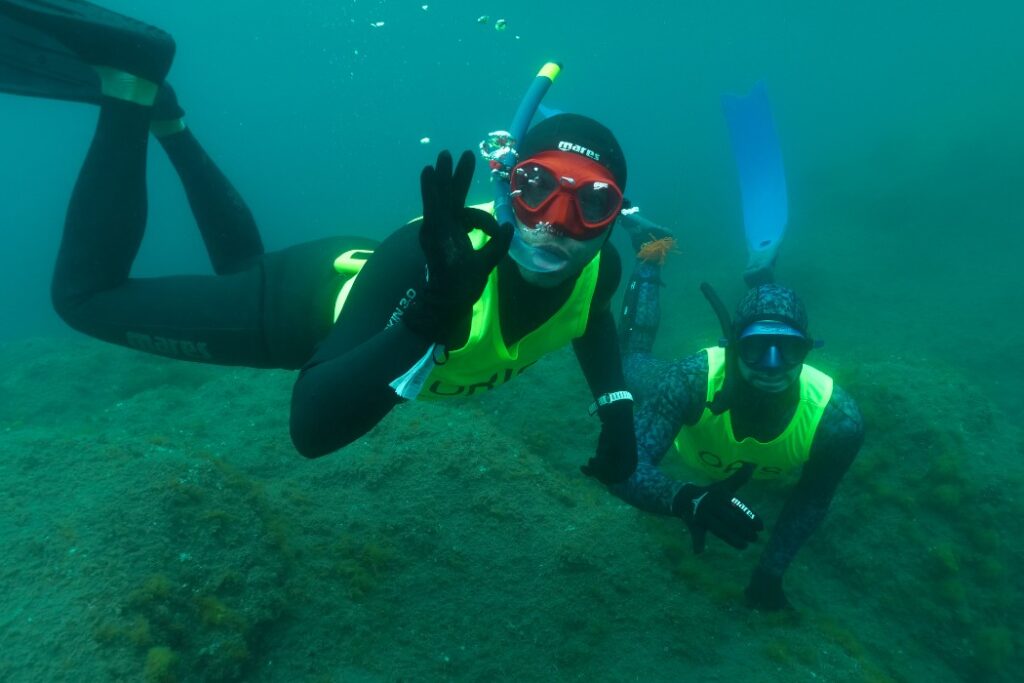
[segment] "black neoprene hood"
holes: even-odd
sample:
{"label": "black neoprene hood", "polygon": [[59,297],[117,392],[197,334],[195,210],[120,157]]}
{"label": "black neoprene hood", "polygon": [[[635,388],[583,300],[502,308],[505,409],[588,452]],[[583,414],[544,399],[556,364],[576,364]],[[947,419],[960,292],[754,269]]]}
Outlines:
{"label": "black neoprene hood", "polygon": [[626,161],[622,150],[616,138],[608,128],[591,118],[576,114],[558,114],[543,120],[528,131],[519,151],[519,160],[524,160],[542,151],[557,150],[581,154],[599,163],[610,171],[621,192],[625,192],[627,173]]}
{"label": "black neoprene hood", "polygon": [[786,323],[808,336],[808,319],[804,304],[792,289],[778,284],[764,284],[749,290],[738,304],[733,321],[734,330],[737,334],[753,322],[763,320],[772,320]]}

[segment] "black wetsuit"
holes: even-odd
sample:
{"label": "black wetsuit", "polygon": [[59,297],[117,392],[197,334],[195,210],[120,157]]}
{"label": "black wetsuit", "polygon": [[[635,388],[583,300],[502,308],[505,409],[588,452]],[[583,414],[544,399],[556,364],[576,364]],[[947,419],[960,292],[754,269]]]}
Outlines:
{"label": "black wetsuit", "polygon": [[[401,400],[388,385],[424,355],[431,343],[402,325],[390,325],[408,293],[424,284],[425,258],[418,242],[418,222],[402,227],[382,243],[355,237],[328,238],[265,254],[252,213],[188,130],[160,139],[182,181],[217,275],[131,278],[129,273],[143,236],[146,218],[146,158],[149,135],[149,109],[104,98],[95,135],[72,196],[53,281],[53,300],[56,311],[74,328],[105,341],[186,360],[263,368],[303,369],[293,392],[292,437],[299,451],[310,457],[335,451],[367,431]],[[613,317],[608,305],[620,279],[621,265],[612,245],[605,243],[586,333],[573,344],[585,375],[595,395],[624,386]],[[507,256],[501,263],[500,315],[506,344],[513,344],[548,319],[569,298],[574,280],[549,290],[527,286]],[[356,248],[376,250],[359,275],[336,324],[332,319],[336,298],[345,279],[332,265],[339,254]],[[461,339],[468,335],[468,318]]]}
{"label": "black wetsuit", "polygon": [[[659,302],[660,268],[652,263],[639,263],[628,286],[622,336],[627,383],[637,400],[635,416],[639,460],[637,470],[627,482],[610,488],[619,496],[642,510],[671,515],[673,500],[684,483],[670,478],[657,467],[665,454],[673,449],[673,440],[683,426],[697,424],[706,406],[708,375],[707,355],[703,352],[672,361],[653,358],[651,352],[660,317]],[[809,457],[776,522],[769,541],[761,557],[758,570],[780,578],[799,549],[824,518],[839,483],[856,456],[863,439],[863,421],[855,402],[842,388],[834,384],[832,396],[826,407],[814,436]]]}

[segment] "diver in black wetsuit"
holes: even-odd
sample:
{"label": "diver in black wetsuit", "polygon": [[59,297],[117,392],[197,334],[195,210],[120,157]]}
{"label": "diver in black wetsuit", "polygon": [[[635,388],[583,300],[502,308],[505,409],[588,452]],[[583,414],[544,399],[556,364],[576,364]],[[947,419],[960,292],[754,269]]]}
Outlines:
{"label": "diver in black wetsuit", "polygon": [[[582,470],[606,483],[625,480],[637,465],[631,401],[623,397],[624,381],[610,301],[620,279],[621,261],[607,239],[622,202],[627,166],[613,134],[594,120],[574,115],[554,116],[531,129],[519,150],[522,160],[512,177],[518,226],[499,225],[488,211],[464,207],[474,168],[474,156],[467,151],[455,165],[447,151],[422,172],[423,218],[399,229],[379,245],[363,238],[335,237],[266,253],[250,211],[183,122],[183,113],[164,78],[173,60],[174,42],[167,33],[79,0],[0,0],[0,91],[99,103],[101,109],[96,132],[72,196],[53,280],[53,302],[58,313],[75,329],[109,342],[186,360],[263,368],[302,369],[293,391],[290,433],[299,452],[314,458],[341,448],[368,431],[405,398],[473,395],[509,381],[546,353],[571,341],[588,384],[598,400],[602,426],[597,453]],[[146,155],[150,131],[157,137],[181,178],[217,275],[131,279],[130,271],[146,222]],[[514,231],[520,231],[517,261],[507,253]]]}
{"label": "diver in black wetsuit", "polygon": [[[627,225],[635,246],[649,258],[637,261],[624,301],[622,342],[627,383],[637,400],[636,421],[639,462],[636,472],[627,482],[610,487],[614,493],[642,510],[681,517],[694,533],[695,550],[702,550],[704,530],[712,531],[734,546],[744,548],[759,520],[745,515],[746,507],[731,495],[750,478],[771,479],[801,467],[800,474],[787,499],[745,592],[750,607],[774,611],[790,607],[782,586],[783,574],[799,549],[823,519],[839,484],[861,447],[864,434],[863,420],[855,401],[828,376],[802,362],[815,344],[809,335],[805,307],[792,290],[770,282],[751,288],[740,302],[730,326],[723,324],[727,348],[714,347],[671,361],[654,358],[651,353],[660,318],[660,271],[666,252],[640,248],[649,234],[658,239],[670,233],[653,231],[647,226]],[[694,474],[694,480],[716,482],[709,486],[672,480],[657,467],[668,451],[675,450]]]}

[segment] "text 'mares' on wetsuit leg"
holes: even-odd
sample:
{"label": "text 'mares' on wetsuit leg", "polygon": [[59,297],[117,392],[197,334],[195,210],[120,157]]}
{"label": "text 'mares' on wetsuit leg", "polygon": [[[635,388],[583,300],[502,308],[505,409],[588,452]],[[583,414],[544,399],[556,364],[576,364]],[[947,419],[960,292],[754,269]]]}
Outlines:
{"label": "text 'mares' on wetsuit leg", "polygon": [[144,107],[110,99],[102,103],[97,131],[73,192],[53,279],[52,293],[55,310],[74,328],[102,340],[173,358],[228,365],[297,368],[307,359],[330,323],[331,299],[341,282],[331,263],[340,251],[373,242],[333,239],[264,256],[252,214],[187,131],[165,142],[197,215],[213,263],[221,275],[130,278],[130,270],[144,234],[147,208],[145,174],[149,119]]}

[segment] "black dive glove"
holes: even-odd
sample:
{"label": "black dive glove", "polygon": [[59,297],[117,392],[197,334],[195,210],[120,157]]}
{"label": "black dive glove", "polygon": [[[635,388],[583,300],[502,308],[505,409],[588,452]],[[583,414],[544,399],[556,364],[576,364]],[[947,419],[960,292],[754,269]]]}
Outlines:
{"label": "black dive glove", "polygon": [[581,466],[581,473],[596,478],[605,485],[624,482],[635,472],[637,464],[637,447],[633,419],[633,401],[620,400],[598,408],[598,415],[602,423],[596,455],[588,460],[587,464]]}
{"label": "black dive glove", "polygon": [[[473,304],[481,296],[491,271],[507,252],[514,228],[507,224],[500,226],[489,213],[464,206],[472,179],[475,163],[475,155],[468,151],[463,153],[453,173],[451,153],[443,151],[438,155],[436,166],[426,166],[421,173],[423,216],[419,237],[427,263],[427,282],[403,317],[406,325],[415,333],[433,342],[447,343],[460,321],[471,314]],[[474,228],[481,228],[491,239],[479,250],[474,250],[468,234]]]}
{"label": "black dive glove", "polygon": [[750,608],[767,611],[777,611],[787,609],[793,609],[785,595],[782,585],[782,577],[771,575],[758,568],[754,573],[749,584],[745,590],[747,604]]}
{"label": "black dive glove", "polygon": [[754,466],[748,463],[728,478],[705,487],[687,483],[681,488],[673,501],[672,512],[683,519],[692,534],[694,553],[702,553],[706,544],[706,535],[709,531],[733,547],[740,549],[757,540],[757,534],[765,528],[761,519],[735,496],[735,492],[751,478]]}

